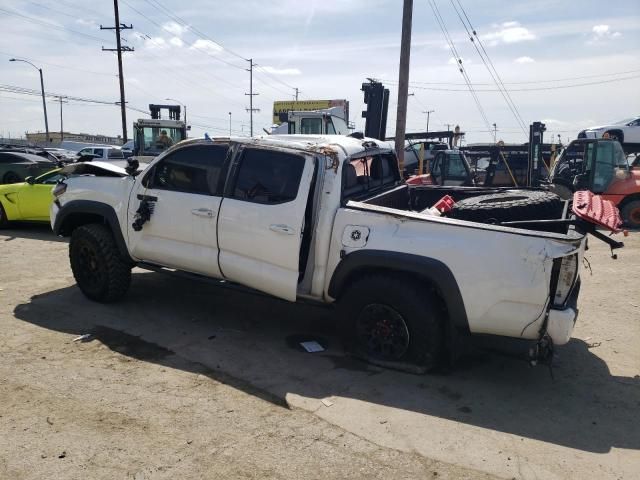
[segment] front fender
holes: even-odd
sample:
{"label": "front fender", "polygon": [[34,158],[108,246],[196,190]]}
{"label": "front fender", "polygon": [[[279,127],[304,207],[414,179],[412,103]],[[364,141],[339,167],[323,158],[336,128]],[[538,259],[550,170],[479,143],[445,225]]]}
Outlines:
{"label": "front fender", "polygon": [[131,263],[134,263],[130,256],[115,209],[110,205],[100,202],[88,200],[73,200],[64,204],[60,209],[55,217],[53,228],[54,233],[59,236],[70,236],[75,228],[90,223],[101,223],[107,226],[111,229],[113,236],[122,258]]}

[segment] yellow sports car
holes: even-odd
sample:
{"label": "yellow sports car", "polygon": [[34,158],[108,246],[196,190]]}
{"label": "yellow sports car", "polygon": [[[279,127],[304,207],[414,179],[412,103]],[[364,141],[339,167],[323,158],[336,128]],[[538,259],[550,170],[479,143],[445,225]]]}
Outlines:
{"label": "yellow sports car", "polygon": [[53,199],[52,194],[52,190],[58,180],[62,178],[59,168],[36,177],[27,177],[25,182],[4,185],[0,185],[0,228],[5,227],[12,221],[34,221],[49,222],[49,209]]}

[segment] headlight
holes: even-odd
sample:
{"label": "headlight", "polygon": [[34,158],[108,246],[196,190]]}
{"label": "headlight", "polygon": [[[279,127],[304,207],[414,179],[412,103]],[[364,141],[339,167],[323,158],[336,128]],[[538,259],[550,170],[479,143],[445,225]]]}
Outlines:
{"label": "headlight", "polygon": [[563,307],[574,286],[578,271],[578,255],[574,254],[555,261],[554,275],[552,275],[552,287],[555,282],[555,291],[551,293],[553,294],[552,301],[554,307]]}

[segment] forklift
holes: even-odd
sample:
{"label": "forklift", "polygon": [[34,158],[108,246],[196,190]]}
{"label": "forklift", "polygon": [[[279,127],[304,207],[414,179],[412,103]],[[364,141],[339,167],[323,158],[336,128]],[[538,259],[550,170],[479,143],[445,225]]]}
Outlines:
{"label": "forklift", "polygon": [[613,139],[597,138],[599,139],[580,139],[572,141],[562,152],[553,166],[549,178],[549,189],[565,199],[571,198],[574,192],[580,190],[588,190],[596,194],[601,195],[603,199],[612,201],[620,210],[623,221],[627,227],[640,228],[640,165],[636,165],[638,152],[630,152],[636,156],[636,162],[631,162],[619,142]]}

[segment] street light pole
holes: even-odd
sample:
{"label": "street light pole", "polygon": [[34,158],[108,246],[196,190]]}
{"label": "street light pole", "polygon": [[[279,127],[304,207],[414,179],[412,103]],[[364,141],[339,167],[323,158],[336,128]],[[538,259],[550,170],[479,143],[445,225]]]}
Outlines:
{"label": "street light pole", "polygon": [[43,79],[43,73],[42,69],[37,67],[32,63],[26,60],[20,59],[12,58],[8,61],[13,62],[23,62],[29,64],[39,71],[40,78],[43,107],[45,123],[46,139],[46,143],[49,143],[50,141],[48,122],[47,111],[46,106],[45,93]]}

